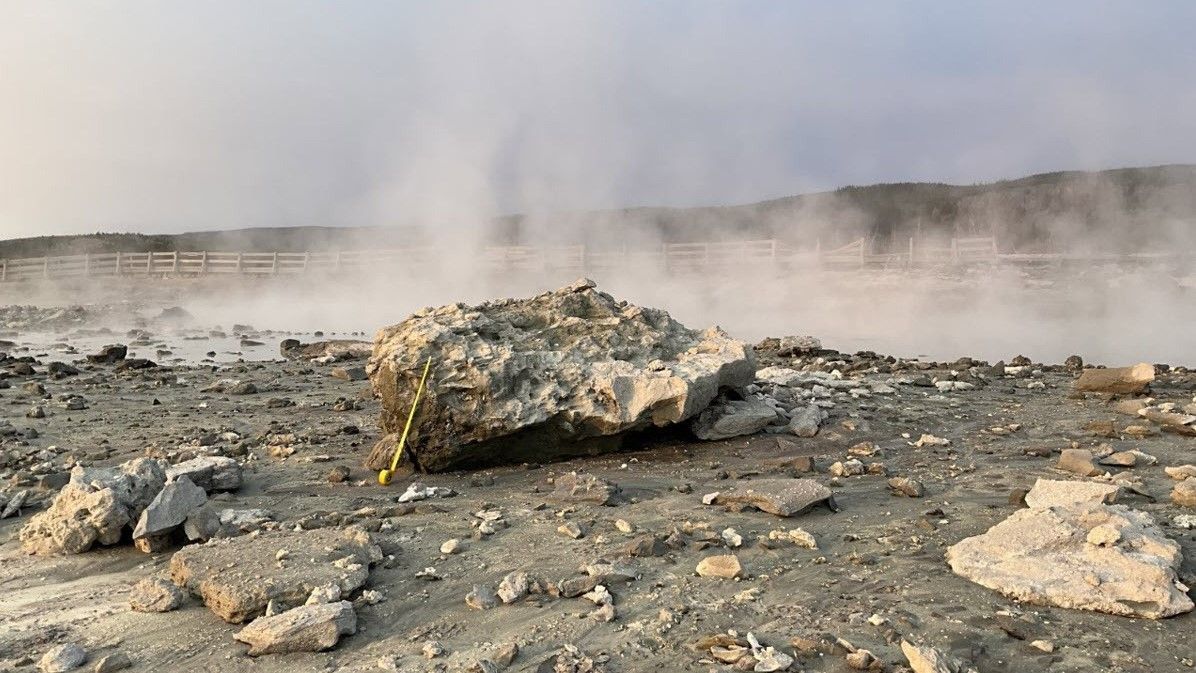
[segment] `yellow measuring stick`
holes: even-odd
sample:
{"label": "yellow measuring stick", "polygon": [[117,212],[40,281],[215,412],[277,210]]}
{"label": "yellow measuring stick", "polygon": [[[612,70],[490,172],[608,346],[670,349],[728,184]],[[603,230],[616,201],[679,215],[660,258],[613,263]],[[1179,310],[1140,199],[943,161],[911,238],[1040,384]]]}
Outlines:
{"label": "yellow measuring stick", "polygon": [[402,456],[406,441],[408,437],[418,405],[422,395],[433,359],[429,356],[424,368],[402,435],[391,460],[389,469],[384,469],[379,472],[378,477],[379,484],[388,485],[391,481],[393,474],[397,468]]}

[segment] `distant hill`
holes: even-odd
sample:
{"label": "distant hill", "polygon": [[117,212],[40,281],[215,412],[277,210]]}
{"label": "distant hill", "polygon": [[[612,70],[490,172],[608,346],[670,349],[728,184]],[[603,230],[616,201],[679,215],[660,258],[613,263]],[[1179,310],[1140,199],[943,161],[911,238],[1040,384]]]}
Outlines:
{"label": "distant hill", "polygon": [[[899,183],[844,187],[833,191],[787,197],[746,205],[685,208],[640,208],[543,216],[514,215],[496,218],[482,235],[472,237],[475,244],[567,244],[584,242],[593,247],[744,238],[778,238],[798,247],[835,246],[866,236],[875,250],[904,249],[910,237],[945,239],[954,236],[997,236],[1001,249],[1023,251],[1074,249],[1129,251],[1160,249],[1196,242],[1196,165],[1170,165],[1091,172],[1056,172],[984,184]],[[417,228],[295,227],[202,232],[173,235],[103,234],[41,237],[0,241],[0,259],[108,251],[228,250],[295,251],[398,247],[423,240]]]}

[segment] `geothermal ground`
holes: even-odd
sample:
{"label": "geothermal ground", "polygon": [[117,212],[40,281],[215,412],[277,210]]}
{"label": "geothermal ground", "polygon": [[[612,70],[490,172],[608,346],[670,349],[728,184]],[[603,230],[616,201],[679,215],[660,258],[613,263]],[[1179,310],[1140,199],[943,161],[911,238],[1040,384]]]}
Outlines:
{"label": "geothermal ground", "polygon": [[[1153,620],[1018,600],[952,572],[946,550],[1025,510],[1025,496],[1039,480],[1069,481],[1077,494],[1095,484],[1115,493],[1117,504],[1152,517],[1158,538],[1173,540],[1182,557],[1173,573],[1182,585],[1196,586],[1196,511],[1177,486],[1196,456],[1190,423],[1180,422],[1196,391],[1196,374],[1176,363],[1158,369],[1148,395],[1074,392],[1078,363],[990,362],[932,362],[806,346],[785,351],[769,340],[755,348],[761,375],[752,390],[803,401],[827,412],[815,434],[798,423],[726,440],[700,441],[684,431],[653,434],[622,452],[566,461],[427,475],[400,475],[386,488],[361,464],[382,434],[363,358],[324,362],[280,358],[279,342],[292,334],[198,324],[181,312],[91,306],[74,310],[4,308],[3,455],[0,462],[0,670],[31,671],[86,656],[85,670],[188,671],[592,671],[849,670],[981,671],[1180,671],[1194,666],[1196,612]],[[113,467],[147,456],[172,466],[209,457],[235,460],[241,482],[233,488],[203,486],[220,531],[215,542],[182,547],[182,530],[136,548],[128,537],[72,555],[30,555],[18,532],[50,505],[76,466]],[[288,636],[322,651],[248,655],[237,608],[293,615],[312,591],[327,594]],[[785,516],[725,504],[729,495],[800,478],[829,488],[834,500]],[[1058,568],[1096,587],[1136,579],[1102,575],[1110,542],[1089,535],[1086,550]],[[84,358],[117,341],[130,347],[125,357]],[[902,641],[939,657],[938,668],[903,650]],[[330,552],[365,532],[371,549]],[[1147,611],[1152,602],[1126,598],[1125,609]],[[1170,585],[1172,604],[1182,604],[1184,590]],[[303,341],[355,336],[304,334]],[[353,630],[334,622],[354,613]]]}

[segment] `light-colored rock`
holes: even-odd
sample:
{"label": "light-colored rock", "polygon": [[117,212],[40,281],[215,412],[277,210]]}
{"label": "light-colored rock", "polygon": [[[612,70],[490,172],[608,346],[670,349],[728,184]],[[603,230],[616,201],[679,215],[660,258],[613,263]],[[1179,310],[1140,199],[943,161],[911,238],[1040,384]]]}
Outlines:
{"label": "light-colored rock", "polygon": [[1059,460],[1056,466],[1058,469],[1070,472],[1084,476],[1091,476],[1102,473],[1095,464],[1093,455],[1091,451],[1084,449],[1064,449],[1061,453]]}
{"label": "light-colored rock", "polygon": [[691,429],[697,438],[708,441],[719,440],[754,434],[762,430],[777,419],[777,413],[771,406],[759,399],[751,398],[743,400],[718,400],[700,413],[691,423]]}
{"label": "light-colored rock", "polygon": [[1032,507],[1070,506],[1091,503],[1110,504],[1115,503],[1121,491],[1118,485],[1089,481],[1069,481],[1038,479],[1025,497],[1026,506]]}
{"label": "light-colored rock", "polygon": [[240,623],[262,614],[272,599],[288,605],[300,605],[306,601],[314,589],[334,582],[345,595],[362,586],[368,578],[369,566],[382,558],[381,550],[364,530],[351,527],[344,529],[319,529],[307,531],[279,531],[212,540],[207,543],[187,546],[175,553],[170,562],[171,579],[177,585],[200,597],[212,611],[227,622]]}
{"label": "light-colored rock", "polygon": [[575,472],[555,477],[553,484],[553,491],[548,495],[548,499],[563,503],[587,503],[597,505],[606,505],[611,503],[620,491],[618,485],[590,474],[579,474]]}
{"label": "light-colored rock", "polygon": [[111,545],[118,543],[129,524],[136,520],[164,486],[165,474],[158,462],[148,458],[138,458],[115,468],[94,468],[74,467],[67,485],[62,488],[48,509],[32,517],[20,532],[22,547],[28,553],[44,555],[83,553],[96,544]]}
{"label": "light-colored rock", "polygon": [[818,504],[826,504],[832,511],[836,509],[831,490],[811,479],[774,479],[770,478],[750,481],[729,491],[718,492],[709,498],[709,504],[724,505],[730,510],[735,511],[750,507],[782,517],[794,516]]}
{"label": "light-colored rock", "polygon": [[117,652],[103,656],[98,660],[92,670],[93,673],[113,673],[133,667],[133,664],[129,657],[122,652]]}
{"label": "light-colored rock", "polygon": [[1188,464],[1177,466],[1168,466],[1164,468],[1164,472],[1172,479],[1180,481],[1191,478],[1196,478],[1196,465]]}
{"label": "light-colored rock", "polygon": [[901,644],[901,649],[906,658],[913,673],[962,673],[965,669],[959,662],[931,647],[915,645],[903,640]]}
{"label": "light-colored rock", "polygon": [[1101,369],[1086,369],[1082,371],[1080,376],[1073,384],[1074,390],[1088,392],[1102,392],[1122,394],[1143,393],[1155,377],[1155,367],[1148,363],[1140,363],[1129,367]]}
{"label": "light-colored rock", "polygon": [[506,604],[513,603],[525,597],[529,591],[529,578],[526,572],[514,572],[505,576],[499,585],[496,594],[501,601]]}
{"label": "light-colored rock", "polygon": [[74,643],[64,643],[56,646],[47,651],[38,662],[38,669],[44,673],[62,673],[76,669],[82,666],[87,661],[87,652],[81,647]]}
{"label": "light-colored rock", "polygon": [[184,592],[168,580],[160,578],[146,578],[134,585],[129,600],[131,609],[138,612],[166,612],[179,608],[186,599]]}
{"label": "light-colored rock", "polygon": [[713,577],[729,579],[741,577],[745,574],[737,557],[732,554],[710,556],[704,558],[697,564],[696,569],[697,574],[702,577]]}
{"label": "light-colored rock", "polygon": [[[962,540],[947,550],[947,561],[955,573],[1016,600],[1028,603],[1097,611],[1126,616],[1160,618],[1190,611],[1194,606],[1175,574],[1182,560],[1179,546],[1163,534],[1148,514],[1117,505],[1092,504],[1072,507],[1029,508],[1018,511],[983,534]],[[1120,540],[1116,545],[1102,546],[1087,543],[1089,532],[1101,525],[1119,533]]]}
{"label": "light-colored rock", "polygon": [[1177,505],[1196,508],[1196,478],[1190,478],[1176,484],[1171,493],[1171,500]]}
{"label": "light-colored rock", "polygon": [[373,387],[381,399],[383,432],[401,431],[427,357],[434,362],[414,431],[421,440],[409,452],[415,464],[428,472],[492,462],[540,461],[617,449],[625,432],[685,422],[705,409],[723,389],[751,384],[756,364],[750,349],[715,327],[702,332],[688,329],[662,311],[629,305],[595,289],[591,281],[583,281],[525,300],[500,300],[472,307],[459,304],[418,311],[402,323],[378,331],[368,369]]}
{"label": "light-colored rock", "polygon": [[247,655],[254,656],[275,653],[324,651],[335,646],[342,635],[350,635],[356,632],[356,616],[351,601],[341,601],[333,603],[324,603],[301,606],[271,617],[259,617],[233,636],[236,640],[250,645]]}
{"label": "light-colored rock", "polygon": [[918,498],[924,496],[924,488],[920,481],[906,477],[895,477],[889,479],[887,483],[891,491],[896,495],[902,495],[908,497]]}
{"label": "light-colored rock", "polygon": [[185,475],[191,482],[209,492],[216,491],[230,491],[240,488],[242,481],[242,467],[236,460],[222,456],[200,456],[184,462],[171,466],[166,469],[167,480],[175,480]]}
{"label": "light-colored rock", "polygon": [[146,537],[167,534],[184,523],[189,515],[207,502],[207,493],[184,475],[167,483],[154,499],[142,512],[133,533],[134,540]]}

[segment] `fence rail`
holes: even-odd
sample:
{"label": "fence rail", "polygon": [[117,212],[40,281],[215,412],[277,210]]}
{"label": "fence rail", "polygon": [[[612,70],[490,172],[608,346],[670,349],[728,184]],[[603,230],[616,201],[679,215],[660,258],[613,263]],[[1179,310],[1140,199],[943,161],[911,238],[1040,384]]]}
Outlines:
{"label": "fence rail", "polygon": [[115,276],[191,276],[224,275],[267,276],[321,272],[347,272],[394,264],[403,268],[427,268],[441,264],[464,263],[499,272],[550,271],[589,273],[620,269],[654,268],[673,273],[696,273],[730,267],[755,268],[805,266],[898,268],[916,266],[997,264],[1035,264],[1091,261],[1157,260],[1184,256],[1180,254],[1092,255],[1001,253],[994,237],[955,238],[943,243],[919,243],[910,238],[908,251],[874,253],[869,240],[861,238],[825,251],[819,242],[811,249],[797,250],[776,239],[664,244],[656,249],[589,249],[585,246],[491,246],[473,254],[447,251],[429,247],[372,250],[303,252],[228,252],[196,251],[95,253],[80,255],[0,260],[0,282]]}

